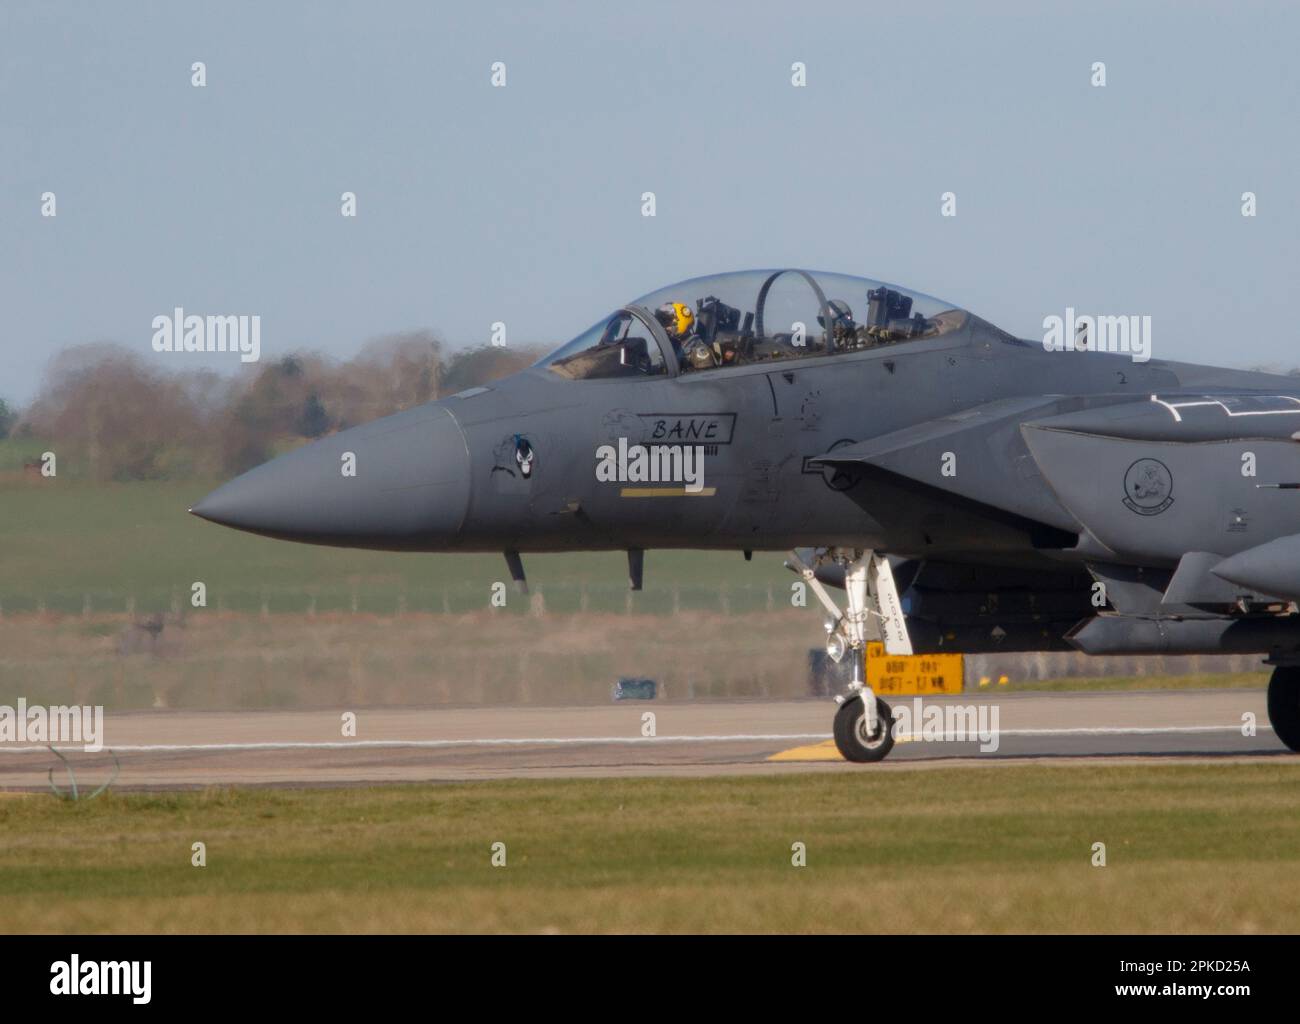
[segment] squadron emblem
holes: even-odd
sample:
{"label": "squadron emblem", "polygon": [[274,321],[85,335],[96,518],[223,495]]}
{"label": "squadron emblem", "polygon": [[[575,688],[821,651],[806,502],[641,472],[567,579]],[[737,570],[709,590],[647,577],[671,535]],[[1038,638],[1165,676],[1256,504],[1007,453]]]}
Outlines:
{"label": "squadron emblem", "polygon": [[534,468],[535,452],[530,442],[526,437],[516,434],[514,438],[515,451],[514,456],[523,478],[527,479],[531,477]]}
{"label": "squadron emblem", "polygon": [[1124,504],[1132,511],[1140,515],[1148,516],[1160,514],[1172,505],[1172,476],[1168,468],[1158,460],[1145,458],[1132,463],[1125,475],[1124,486],[1125,493]]}

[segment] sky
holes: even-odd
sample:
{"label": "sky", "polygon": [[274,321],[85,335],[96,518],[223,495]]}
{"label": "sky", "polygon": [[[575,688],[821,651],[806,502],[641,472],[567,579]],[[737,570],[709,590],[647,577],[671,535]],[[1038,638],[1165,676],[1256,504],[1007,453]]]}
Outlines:
{"label": "sky", "polygon": [[[345,360],[376,335],[430,328],[456,346],[486,343],[500,321],[509,344],[560,344],[618,305],[678,279],[749,267],[798,266],[882,279],[946,299],[1023,337],[1042,338],[1044,317],[1078,312],[1151,315],[1153,356],[1233,366],[1300,366],[1292,310],[1299,267],[1300,6],[1282,3],[645,3],[76,3],[4,0],[0,23],[0,397],[21,405],[35,396],[50,357],[67,345],[113,340],[164,366],[236,370],[232,356],[154,353],[152,320],[181,306],[188,314],[260,315],[263,361],[306,347]],[[355,193],[357,217],[341,216],[342,193]],[[1256,193],[1257,216],[1240,215],[1245,191]],[[45,192],[55,193],[56,217],[41,216]],[[941,215],[941,196],[955,194],[956,216]],[[641,215],[645,191],[655,192],[655,217]],[[493,87],[493,63],[505,64],[505,87]],[[193,63],[205,64],[206,85],[192,85]],[[805,65],[806,86],[792,85],[793,63]],[[1097,61],[1105,62],[1105,87],[1092,85]]]}

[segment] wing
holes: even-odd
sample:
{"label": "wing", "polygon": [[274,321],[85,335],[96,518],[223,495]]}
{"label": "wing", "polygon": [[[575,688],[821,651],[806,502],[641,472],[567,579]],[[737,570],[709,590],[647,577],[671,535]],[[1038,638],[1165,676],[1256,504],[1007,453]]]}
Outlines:
{"label": "wing", "polygon": [[[960,500],[1051,528],[1075,540],[1058,544],[1062,558],[1087,568],[1108,606],[1100,620],[1134,619],[1134,627],[1103,620],[1099,626],[1095,608],[1080,608],[1082,619],[1067,636],[1075,645],[1097,654],[1116,647],[1135,650],[1147,641],[1178,649],[1178,636],[1204,638],[1206,649],[1217,649],[1230,627],[1237,635],[1276,624],[1239,620],[1257,615],[1262,620],[1286,611],[1286,601],[1300,600],[1300,396],[1257,392],[1163,393],[1135,402],[1131,396],[1006,398],[832,451],[811,461],[822,464],[864,464]],[[1150,621],[1179,622],[1177,629],[1143,632]]]}

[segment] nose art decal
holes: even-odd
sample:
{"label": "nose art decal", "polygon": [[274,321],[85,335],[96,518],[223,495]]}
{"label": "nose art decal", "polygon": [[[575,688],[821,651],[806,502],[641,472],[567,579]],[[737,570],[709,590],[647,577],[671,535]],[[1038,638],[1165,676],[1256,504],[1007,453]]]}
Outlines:
{"label": "nose art decal", "polygon": [[521,435],[515,434],[514,439],[515,450],[514,454],[515,460],[519,467],[522,476],[526,479],[530,478],[533,471],[535,459],[535,452],[529,440]]}

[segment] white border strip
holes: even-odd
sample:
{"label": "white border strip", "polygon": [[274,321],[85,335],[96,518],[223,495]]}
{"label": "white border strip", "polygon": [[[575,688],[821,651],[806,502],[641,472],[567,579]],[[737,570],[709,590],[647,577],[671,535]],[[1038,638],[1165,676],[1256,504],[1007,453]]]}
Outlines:
{"label": "white border strip", "polygon": [[[1176,422],[1183,422],[1179,410],[1193,407],[1218,406],[1227,417],[1232,418],[1247,416],[1286,415],[1300,414],[1300,408],[1253,410],[1234,412],[1221,400],[1206,396],[1200,400],[1166,401],[1154,394],[1150,396],[1151,401],[1161,405],[1169,411]],[[1300,406],[1300,400],[1293,396],[1279,395],[1262,395],[1244,394],[1236,397],[1273,398],[1291,402],[1296,406]]]}
{"label": "white border strip", "polygon": [[[1240,725],[1225,726],[1120,727],[1094,727],[1025,729],[1009,729],[993,730],[998,737],[1019,736],[1032,737],[1183,734],[1240,733]],[[922,734],[914,732],[901,735],[896,738],[918,741],[924,738]],[[1271,725],[1256,725],[1256,729],[1272,731]],[[969,737],[969,742],[981,742],[977,737]],[[945,732],[943,738],[947,739],[955,733]]]}
{"label": "white border strip", "polygon": [[[735,734],[680,736],[619,736],[413,740],[302,741],[196,744],[105,745],[102,752],[134,753],[213,752],[306,749],[332,750],[353,748],[366,749],[404,748],[433,749],[464,747],[539,746],[680,743],[824,741],[832,738],[830,733],[804,733],[800,734]],[[1030,737],[1238,733],[1240,725],[1208,725],[1204,726],[1003,729],[996,731],[999,737]],[[17,746],[0,744],[0,752],[48,752],[48,746]],[[55,746],[59,752],[79,752],[85,749],[81,746]],[[908,733],[897,738],[917,741],[923,738],[922,733]],[[1271,725],[1259,724],[1258,729],[1271,731]],[[978,738],[970,738],[969,742],[979,742]],[[946,739],[956,734],[944,733]]]}

